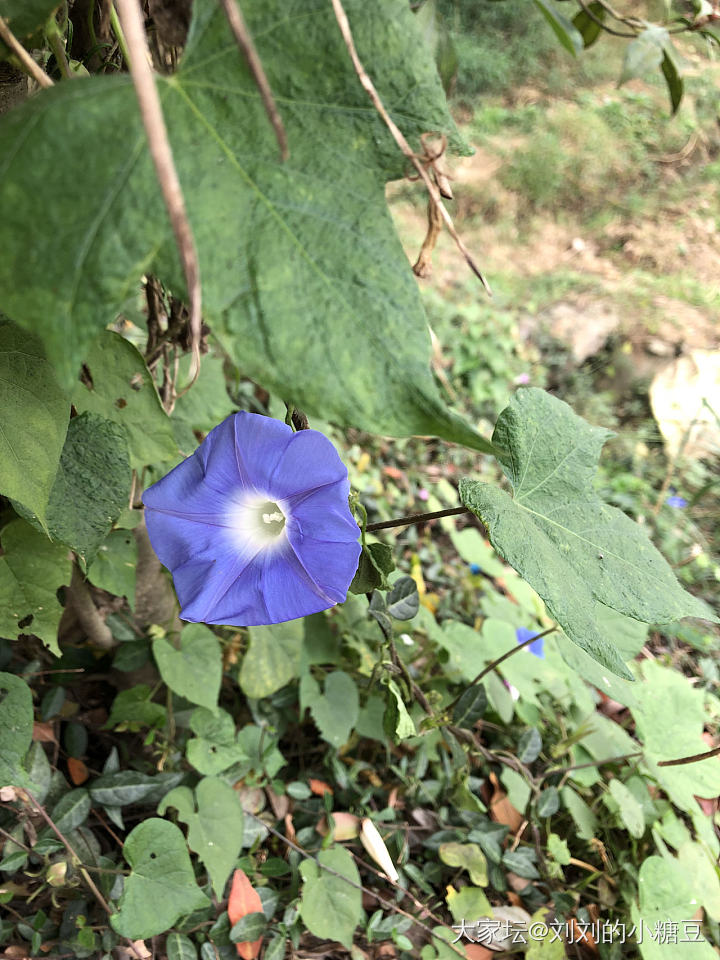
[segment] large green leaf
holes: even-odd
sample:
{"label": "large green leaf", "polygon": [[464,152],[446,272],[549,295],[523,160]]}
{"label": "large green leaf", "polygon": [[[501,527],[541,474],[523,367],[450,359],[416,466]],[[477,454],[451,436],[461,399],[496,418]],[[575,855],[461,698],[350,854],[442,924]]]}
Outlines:
{"label": "large green leaf", "polygon": [[[0,0],[0,17],[9,21],[9,26],[18,38],[23,38],[33,33],[45,24],[51,14],[60,4],[57,0]],[[0,56],[5,48],[0,43]]]}
{"label": "large green leaf", "polygon": [[[718,956],[710,944],[703,938],[695,939],[695,933],[688,930],[687,935],[683,929],[697,914],[699,895],[695,886],[696,878],[690,880],[686,875],[681,864],[672,857],[649,856],[641,864],[638,876],[639,905],[632,904],[632,921],[638,926],[641,922],[645,929],[639,948],[643,960],[712,960]],[[679,932],[677,944],[663,935],[663,931],[672,931],[674,923]]]}
{"label": "large green leaf", "polygon": [[0,735],[0,787],[10,785],[22,787],[30,787],[30,781],[23,764],[24,759],[31,744],[33,724],[33,709],[32,694],[29,687],[21,678],[9,673],[0,673],[0,709],[3,719]]}
{"label": "large green leaf", "polygon": [[312,716],[323,739],[338,749],[346,742],[358,718],[359,708],[359,699],[357,687],[351,676],[340,669],[327,675],[322,693],[318,684],[310,674],[303,675],[302,682],[303,703],[307,699]]}
{"label": "large green leaf", "polygon": [[147,803],[157,803],[169,791],[176,787],[183,778],[183,774],[178,772],[163,772],[152,775],[133,770],[117,770],[104,773],[93,782],[89,789],[93,802],[107,806],[118,807],[143,801]]}
{"label": "large green leaf", "polygon": [[40,340],[35,336],[0,317],[0,493],[21,503],[44,522],[47,506],[65,439],[70,411],[69,402],[56,380],[54,369],[47,359]]}
{"label": "large green leaf", "polygon": [[241,850],[244,830],[243,823],[243,812],[238,793],[226,782],[217,778],[207,777],[201,780],[195,789],[195,796],[191,789],[185,786],[177,787],[165,796],[157,811],[162,816],[169,807],[176,808],[179,819],[188,826],[188,846],[198,855],[209,873],[217,899],[222,899],[225,883]]}
{"label": "large green leaf", "polygon": [[194,703],[215,711],[222,678],[222,653],[218,639],[206,625],[199,623],[187,624],[175,642],[165,637],[156,638],[153,643],[153,653],[163,680],[171,690]]}
{"label": "large green leaf", "polygon": [[645,820],[642,806],[627,786],[615,777],[609,784],[609,793],[617,804],[619,818],[631,835],[636,839],[642,837],[645,830]]}
{"label": "large green leaf", "polygon": [[246,757],[246,752],[237,741],[234,721],[230,715],[221,709],[214,711],[201,707],[193,712],[190,721],[190,729],[197,735],[188,741],[186,753],[188,761],[202,774],[212,776],[221,772]]}
{"label": "large green leaf", "polygon": [[[323,939],[337,940],[349,949],[353,941],[353,933],[362,917],[362,902],[358,870],[349,853],[340,846],[320,852],[317,864],[314,860],[306,859],[301,864],[300,869],[304,882],[300,911],[303,921],[314,935]],[[353,887],[347,880],[353,881]],[[332,873],[322,867],[329,868]]]}
{"label": "large green leaf", "polygon": [[[291,158],[283,164],[255,84],[229,33],[221,8],[212,0],[197,0],[184,59],[177,74],[157,80],[200,260],[205,313],[215,334],[242,372],[322,418],[394,435],[433,433],[484,450],[488,442],[443,406],[429,370],[429,340],[416,282],[394,230],[384,196],[384,182],[403,176],[407,165],[356,76],[329,4],[323,0],[250,0],[242,5],[287,129]],[[94,333],[117,313],[144,271],[153,270],[180,293],[184,282],[149,158],[131,83],[125,77],[84,78],[44,92],[0,120],[0,249],[0,301],[15,320],[42,333],[66,383],[75,377]],[[359,51],[395,120],[415,145],[424,131],[444,130],[458,143],[432,59],[406,0],[349,0],[346,4]],[[90,153],[94,161],[77,177],[77,156]]]}
{"label": "large green leaf", "polygon": [[708,717],[702,690],[695,688],[683,674],[650,661],[642,661],[641,674],[645,682],[637,684],[636,703],[631,709],[636,728],[636,735],[644,748],[644,763],[648,766],[652,779],[657,782],[676,806],[689,813],[697,809],[696,797],[712,797],[720,795],[720,764],[712,760],[684,765],[659,767],[657,761],[677,759],[701,753],[708,749],[702,735]]}
{"label": "large green leaf", "polygon": [[[206,433],[237,409],[227,392],[223,358],[212,355],[208,355],[203,358],[199,377],[190,390],[181,394],[178,398],[173,413],[173,421],[182,421],[191,430],[197,430]],[[190,381],[190,357],[186,354],[179,365],[179,383],[184,384]]]}
{"label": "large green leaf", "polygon": [[609,432],[592,426],[573,413],[568,405],[537,388],[520,389],[500,416],[492,438],[504,452],[499,459],[512,488],[512,495],[493,485],[465,479],[460,482],[460,499],[486,526],[493,546],[543,598],[549,611],[569,637],[596,660],[620,676],[632,679],[615,644],[609,641],[598,621],[597,602],[642,622],[665,623],[687,616],[714,617],[706,605],[683,590],[669,565],[653,545],[644,530],[621,511],[603,502],[593,488],[599,454]]}
{"label": "large green leaf", "polygon": [[197,960],[197,950],[195,945],[191,939],[183,934],[173,932],[168,935],[165,944],[165,948],[167,955],[167,960]]}
{"label": "large green leaf", "polygon": [[109,918],[117,934],[133,939],[145,939],[164,932],[174,925],[178,918],[209,905],[209,900],[197,886],[185,840],[179,828],[169,822],[151,817],[135,827],[124,841],[123,853],[131,869],[118,905],[118,911]]}
{"label": "large green leaf", "polygon": [[86,788],[77,788],[66,793],[52,809],[51,816],[56,827],[60,832],[68,833],[84,823],[91,809],[91,796]]}
{"label": "large green leaf", "polygon": [[438,852],[441,861],[449,866],[467,870],[474,885],[483,887],[488,885],[487,862],[486,858],[478,844],[471,843],[448,842],[440,845]]}
{"label": "large green leaf", "polygon": [[88,573],[89,580],[96,586],[117,596],[123,596],[127,598],[130,608],[134,608],[137,560],[138,555],[137,544],[132,532],[128,530],[115,530],[102,543]]}
{"label": "large green leaf", "polygon": [[118,334],[106,331],[94,341],[87,356],[84,381],[77,384],[72,396],[73,402],[79,411],[91,411],[120,425],[126,433],[131,466],[137,470],[148,464],[180,459],[170,420],[163,408],[153,381],[142,356],[132,344]]}
{"label": "large green leaf", "polygon": [[131,484],[131,474],[126,437],[122,429],[115,423],[95,414],[85,413],[71,419],[47,509],[47,528],[52,538],[70,546],[87,565],[91,562],[123,509],[127,505]]}
{"label": "large green leaf", "polygon": [[274,625],[249,628],[250,640],[249,648],[243,659],[239,675],[239,683],[246,696],[257,699],[269,696],[298,675],[302,650],[304,633],[304,620],[296,620]]}
{"label": "large green leaf", "polygon": [[60,652],[57,642],[57,632],[62,610],[56,594],[59,587],[71,583],[71,565],[66,547],[53,543],[23,520],[10,521],[0,533],[3,554],[0,558],[0,636],[15,638],[21,634],[37,635],[58,657]]}

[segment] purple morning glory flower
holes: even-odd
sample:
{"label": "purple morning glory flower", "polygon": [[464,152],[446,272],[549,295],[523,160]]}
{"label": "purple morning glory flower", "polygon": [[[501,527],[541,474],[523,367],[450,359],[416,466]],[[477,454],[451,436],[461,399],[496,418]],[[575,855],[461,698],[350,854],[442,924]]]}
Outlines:
{"label": "purple morning glory flower", "polygon": [[682,509],[688,506],[688,501],[682,497],[677,495],[671,495],[666,498],[666,504],[674,508],[678,509]]}
{"label": "purple morning glory flower", "polygon": [[[521,644],[538,635],[538,631],[523,627],[517,627],[516,632],[517,643]],[[528,648],[533,654],[540,658],[544,658],[544,649],[543,651],[544,638],[541,638],[530,644]]]}
{"label": "purple morning glory flower", "polygon": [[148,533],[153,547],[162,563],[172,571],[183,620],[213,624],[252,626],[277,623],[306,616],[344,601],[360,557],[359,530],[348,506],[349,481],[347,471],[332,443],[316,430],[293,431],[286,423],[241,411],[229,417],[211,431],[196,451],[143,494]]}

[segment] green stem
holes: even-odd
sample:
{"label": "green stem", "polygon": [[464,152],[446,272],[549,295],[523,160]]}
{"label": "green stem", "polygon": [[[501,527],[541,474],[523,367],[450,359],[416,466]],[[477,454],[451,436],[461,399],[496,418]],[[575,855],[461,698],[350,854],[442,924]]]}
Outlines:
{"label": "green stem", "polygon": [[48,20],[45,30],[45,34],[54,55],[60,71],[65,79],[73,79],[73,74],[68,61],[65,46],[64,38],[61,34],[54,16]]}
{"label": "green stem", "polygon": [[117,13],[113,4],[110,5],[110,22],[126,65],[130,64],[130,57],[125,36],[119,21]]}

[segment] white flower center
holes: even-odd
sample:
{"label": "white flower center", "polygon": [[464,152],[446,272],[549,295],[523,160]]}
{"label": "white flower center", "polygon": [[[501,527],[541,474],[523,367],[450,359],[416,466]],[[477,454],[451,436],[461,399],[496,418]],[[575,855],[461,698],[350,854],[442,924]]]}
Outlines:
{"label": "white flower center", "polygon": [[274,501],[264,494],[246,494],[234,501],[229,509],[231,524],[238,538],[239,545],[261,548],[267,548],[280,545],[285,539],[286,511],[285,504]]}

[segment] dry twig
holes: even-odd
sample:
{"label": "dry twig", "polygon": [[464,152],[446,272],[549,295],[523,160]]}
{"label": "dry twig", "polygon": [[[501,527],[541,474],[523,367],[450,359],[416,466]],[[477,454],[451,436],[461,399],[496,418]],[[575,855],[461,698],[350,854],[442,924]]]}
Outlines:
{"label": "dry twig", "polygon": [[442,219],[437,204],[430,197],[428,203],[428,225],[427,232],[417,259],[413,267],[413,271],[419,278],[428,278],[432,272],[432,264],[431,257],[442,229]]}
{"label": "dry twig", "polygon": [[443,204],[440,192],[433,181],[420,158],[414,153],[405,137],[392,119],[381,100],[373,83],[359,58],[354,42],[348,19],[341,0],[331,0],[337,21],[357,75],[377,111],[388,128],[399,148],[415,167],[440,215],[457,246],[463,255],[469,267],[481,282],[490,295],[491,290],[479,267],[459,235],[448,212]]}
{"label": "dry twig", "polygon": [[699,762],[720,755],[720,745],[708,751],[698,754],[672,760],[658,761],[656,765],[665,767],[683,765]]}
{"label": "dry twig", "polygon": [[283,161],[287,160],[289,155],[286,132],[275,102],[274,97],[261,61],[240,9],[235,0],[220,0],[230,27],[246,61],[248,67],[259,90],[264,107],[275,134]]}
{"label": "dry twig", "polygon": [[187,215],[184,198],[174,162],[158,92],[155,83],[139,0],[115,0],[130,55],[129,66],[136,92],[151,154],[182,262],[189,298],[191,348],[193,356],[193,382],[198,375],[200,363],[201,313],[201,291],[199,262],[191,227]]}
{"label": "dry twig", "polygon": [[46,88],[54,86],[53,81],[41,68],[13,34],[5,18],[0,17],[0,38],[18,59],[23,70],[42,87]]}

